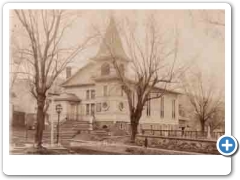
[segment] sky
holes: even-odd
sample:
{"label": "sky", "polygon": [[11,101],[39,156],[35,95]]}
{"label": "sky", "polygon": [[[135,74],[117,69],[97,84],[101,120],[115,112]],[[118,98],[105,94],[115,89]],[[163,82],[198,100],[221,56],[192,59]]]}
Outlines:
{"label": "sky", "polygon": [[[174,29],[177,29],[179,36],[179,41],[177,62],[181,64],[191,64],[190,71],[201,71],[205,77],[213,80],[219,88],[224,88],[225,80],[224,81],[225,73],[225,48],[224,35],[225,31],[223,26],[218,26],[207,23],[206,18],[224,21],[221,12],[214,10],[203,11],[189,10],[116,10],[112,11],[108,10],[79,10],[71,12],[81,14],[66,31],[62,43],[63,46],[72,46],[83,42],[85,38],[93,34],[94,34],[94,29],[99,29],[104,34],[109,22],[110,16],[113,16],[119,29],[120,35],[121,37],[121,28],[123,23],[127,18],[138,30],[138,37],[141,38],[144,34],[144,26],[146,23],[148,17],[153,15],[160,30],[170,37]],[[96,43],[77,56],[71,65],[74,73],[82,66],[90,61],[90,58],[95,56],[98,50],[100,42],[96,40]],[[12,20],[12,24],[18,24],[18,20],[13,13]],[[25,42],[21,38],[17,40],[21,43]]]}

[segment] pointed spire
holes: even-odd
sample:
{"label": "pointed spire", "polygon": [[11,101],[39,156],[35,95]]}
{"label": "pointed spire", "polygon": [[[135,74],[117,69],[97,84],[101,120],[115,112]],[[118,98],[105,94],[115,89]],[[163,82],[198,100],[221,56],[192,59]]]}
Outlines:
{"label": "pointed spire", "polygon": [[121,39],[118,32],[115,20],[114,19],[113,15],[111,15],[109,24],[106,30],[106,32],[101,44],[98,52],[95,58],[93,59],[96,59],[109,56],[111,55],[111,53],[115,56],[120,57],[125,60],[128,60],[123,48]]}

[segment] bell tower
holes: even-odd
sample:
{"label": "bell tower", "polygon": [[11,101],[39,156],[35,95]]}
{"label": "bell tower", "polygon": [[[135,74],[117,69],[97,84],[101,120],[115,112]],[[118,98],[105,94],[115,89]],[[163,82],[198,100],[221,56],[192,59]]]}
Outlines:
{"label": "bell tower", "polygon": [[[118,68],[121,72],[125,74],[129,60],[124,50],[120,35],[117,29],[116,23],[112,15],[109,20],[109,24],[103,37],[97,53],[91,60],[95,63],[96,67],[96,72],[94,72],[93,80],[95,81],[96,95],[96,103],[99,111],[96,111],[97,120],[101,125],[101,127],[106,126],[110,126],[114,124],[118,120],[116,115],[116,113],[125,114],[125,112],[119,109],[119,103],[124,102],[124,98],[121,94],[121,83],[119,80],[119,76],[116,68],[113,64],[117,62]],[[125,116],[123,119],[127,119]]]}
{"label": "bell tower", "polygon": [[119,33],[117,29],[116,23],[113,16],[112,17],[111,15],[109,24],[103,37],[98,51],[95,57],[91,58],[94,62],[98,64],[100,70],[100,74],[97,75],[103,76],[116,74],[116,71],[113,65],[113,60],[117,62],[119,70],[124,73],[126,71],[129,60],[124,50],[122,42]]}

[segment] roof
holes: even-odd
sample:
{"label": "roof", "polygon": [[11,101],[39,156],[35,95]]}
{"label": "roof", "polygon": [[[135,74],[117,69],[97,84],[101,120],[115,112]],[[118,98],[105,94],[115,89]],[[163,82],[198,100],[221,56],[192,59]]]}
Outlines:
{"label": "roof", "polygon": [[[154,86],[151,91],[153,93],[159,93],[159,91],[165,91],[167,93],[177,94],[181,94],[181,93],[176,91],[165,88],[157,87],[159,86]],[[133,80],[127,79],[128,82],[133,84],[137,83],[137,82]]]}
{"label": "roof", "polygon": [[[112,18],[111,16],[109,25],[106,31],[105,35],[101,44],[98,52],[91,60],[99,61],[100,60],[106,60],[111,57],[109,49],[109,44],[112,52],[115,57],[120,59],[122,60],[129,61],[129,59],[125,53],[124,49],[123,48],[121,40],[117,29],[115,21],[113,17]],[[67,83],[76,76],[80,72],[85,68],[93,64],[93,62],[89,62],[78,70],[76,73],[66,80],[61,84],[62,87],[66,87],[68,86]]]}
{"label": "roof", "polygon": [[[72,77],[77,75],[77,73],[79,73],[82,69],[87,67],[87,66],[91,64],[92,63],[88,63],[88,64],[78,70],[78,72],[76,73],[71,77],[65,81],[62,85],[64,87],[68,87],[66,88],[73,87],[80,87],[89,86],[93,86],[96,84],[94,83],[90,83],[90,82],[86,84],[85,83],[83,84],[77,84],[67,85],[67,83]],[[120,78],[116,75],[109,75],[105,77],[96,77],[92,79],[96,82],[105,81],[110,81],[114,80],[118,81],[119,80],[120,82]],[[152,93],[159,93],[159,91],[165,91],[167,93],[178,94],[182,94],[182,93],[168,89],[163,88],[155,86],[152,90]],[[136,84],[137,82],[133,80],[126,77],[125,77],[127,82],[131,84]]]}
{"label": "roof", "polygon": [[[96,60],[107,59],[105,58],[110,57],[113,55],[119,59],[129,61],[129,59],[126,54],[123,48],[122,42],[118,32],[114,18],[111,16],[109,25],[107,29],[104,37],[100,46],[99,50],[95,57],[91,58],[91,59]],[[112,52],[112,54],[109,53]]]}
{"label": "roof", "polygon": [[67,79],[61,84],[59,84],[63,87],[67,87],[68,86],[67,83],[72,79],[78,75],[83,69],[89,66],[93,65],[93,62],[88,62],[90,63],[85,64],[83,67],[79,68],[79,70],[70,77]]}
{"label": "roof", "polygon": [[80,102],[81,101],[75,94],[69,93],[64,93],[54,99],[56,101],[69,101]]}

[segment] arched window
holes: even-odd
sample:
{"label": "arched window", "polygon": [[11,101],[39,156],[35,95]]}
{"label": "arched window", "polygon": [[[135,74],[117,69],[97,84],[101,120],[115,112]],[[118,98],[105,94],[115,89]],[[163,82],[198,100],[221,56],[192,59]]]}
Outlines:
{"label": "arched window", "polygon": [[101,68],[101,75],[109,75],[110,73],[110,65],[107,63],[106,63],[102,65]]}

